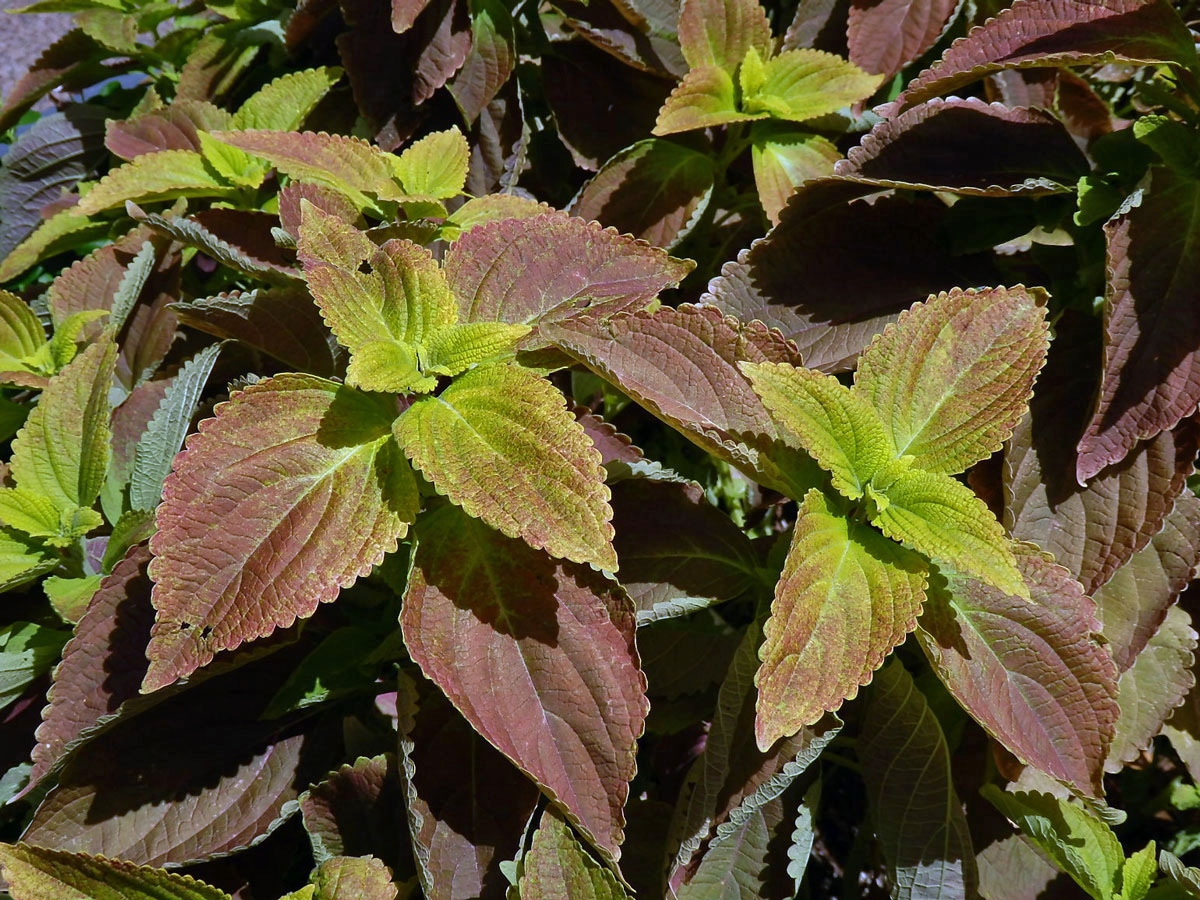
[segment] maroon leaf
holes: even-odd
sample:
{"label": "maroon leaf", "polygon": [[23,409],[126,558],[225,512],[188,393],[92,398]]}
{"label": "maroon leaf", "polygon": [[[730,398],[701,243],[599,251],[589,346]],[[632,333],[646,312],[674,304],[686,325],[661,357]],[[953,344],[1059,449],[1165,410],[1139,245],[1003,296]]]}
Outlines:
{"label": "maroon leaf", "polygon": [[417,702],[417,685],[403,676],[398,705],[404,786],[407,793],[411,832],[422,887],[428,900],[503,900],[509,884],[498,866],[517,855],[526,825],[537,806],[539,791],[517,768],[478,735],[458,711],[428,684]]}
{"label": "maroon leaf", "polygon": [[1095,604],[1065,570],[1028,545],[1016,545],[1017,565],[1030,588],[1033,602],[1010,596],[966,577],[947,576],[948,586],[933,585],[917,630],[923,649],[950,691],[974,718],[1018,758],[1089,796],[1103,797],[1102,769],[1118,716],[1116,670],[1111,657],[1096,637],[1100,630]]}
{"label": "maroon leaf", "polygon": [[1002,71],[991,75],[986,84],[988,96],[1010,107],[1036,107],[1050,110],[1063,122],[1069,132],[1078,139],[1087,142],[1113,131],[1113,116],[1107,104],[1097,95],[1088,82],[1066,69],[1028,69]]}
{"label": "maroon leaf", "polygon": [[575,412],[577,419],[601,455],[603,464],[618,461],[633,463],[641,461],[644,457],[642,451],[632,444],[631,438],[620,432],[612,425],[600,417],[581,408],[576,408]]}
{"label": "maroon leaf", "polygon": [[882,0],[876,3],[869,0],[855,0],[850,6],[847,33],[850,60],[868,72],[890,77],[920,57],[934,45],[958,8],[957,0]]}
{"label": "maroon leaf", "polygon": [[517,540],[505,537],[449,505],[423,520],[400,622],[413,661],[443,690],[474,728],[538,783],[586,833],[607,859],[617,859],[623,831],[623,808],[635,767],[635,740],[641,735],[648,706],[634,642],[634,610],[625,593],[588,567],[555,560]]}
{"label": "maroon leaf", "polygon": [[412,90],[412,102],[417,105],[425,102],[464,65],[472,44],[471,22],[467,0],[430,0],[414,25],[410,36],[416,39],[419,47],[413,71]]}
{"label": "maroon leaf", "polygon": [[301,201],[305,200],[324,212],[332,214],[357,227],[361,227],[365,224],[358,208],[342,193],[325,186],[298,181],[293,181],[279,191],[279,216],[282,227],[294,238],[298,238],[301,218]]}
{"label": "maroon leaf", "polygon": [[201,150],[197,129],[210,131],[230,128],[230,114],[205,101],[183,99],[165,108],[122,121],[112,120],[107,125],[105,144],[114,155],[126,160],[131,160],[143,154],[163,150]]}
{"label": "maroon leaf", "polygon": [[683,75],[688,69],[681,49],[674,35],[648,27],[640,27],[619,11],[613,3],[584,0],[556,0],[555,6],[564,14],[566,23],[587,41],[629,66],[648,72],[677,76]]}
{"label": "maroon leaf", "polygon": [[419,15],[429,4],[431,0],[391,0],[391,22],[393,30],[398,34],[402,33],[411,28]]}
{"label": "maroon leaf", "polygon": [[1124,459],[1141,440],[1153,437],[1193,412],[1200,403],[1200,307],[1195,303],[1189,286],[1200,279],[1200,252],[1197,247],[1200,212],[1200,183],[1164,167],[1153,167],[1148,185],[1132,198],[1132,207],[1104,225],[1108,243],[1108,285],[1106,295],[1104,373],[1096,409],[1080,444],[1076,475],[1083,484],[1106,466]]}
{"label": "maroon leaf", "polygon": [[102,61],[113,55],[80,29],[73,29],[60,37],[40,54],[29,69],[6,93],[3,104],[0,108],[0,131],[5,131],[17,122],[23,113],[40,98],[59,85],[81,87],[89,85],[107,76]]}
{"label": "maroon leaf", "polygon": [[726,263],[702,299],[745,321],[758,319],[796,343],[806,366],[830,373],[851,369],[861,349],[904,309],[934,293],[960,285],[994,282],[992,266],[983,255],[951,257],[936,236],[947,213],[945,205],[929,197],[886,197],[869,204],[864,201],[844,202],[871,189],[855,185],[817,182],[801,190],[782,211],[780,224],[749,249],[740,252],[735,262]]}
{"label": "maroon leaf", "polygon": [[73,314],[87,310],[111,308],[113,297],[129,264],[147,240],[158,240],[148,228],[138,227],[112,243],[99,247],[61,272],[51,285],[48,292],[48,304],[55,322],[60,323]]}
{"label": "maroon leaf", "polygon": [[1043,193],[1072,189],[1080,177],[1089,171],[1088,161],[1062,124],[1048,112],[1031,109],[1011,109],[976,99],[933,100],[877,125],[834,169],[837,176],[862,180],[881,187],[914,187],[983,196],[1004,196],[1015,193]]}
{"label": "maroon leaf", "polygon": [[1150,63],[1163,62],[1194,64],[1196,54],[1190,33],[1166,0],[1019,0],[957,41],[930,67],[913,80],[885,114],[890,114],[965,85],[989,73],[1005,69],[1118,62]]}
{"label": "maroon leaf", "polygon": [[496,96],[515,70],[517,56],[514,41],[512,14],[502,0],[483,0],[473,12],[472,25],[472,41],[469,54],[448,88],[468,124],[473,124],[481,113]]}
{"label": "maroon leaf", "polygon": [[218,650],[231,649],[306,617],[392,552],[417,512],[416,480],[390,434],[395,408],[386,396],[369,395],[308,375],[282,375],[253,385],[216,409],[216,418],[205,420],[188,441],[164,487],[150,573],[156,583],[153,598],[157,616],[147,654],[151,662],[142,690],[159,689],[207,664]]}
{"label": "maroon leaf", "polygon": [[[1015,431],[1005,453],[1004,477],[1005,499],[1004,523],[1015,539],[1033,542],[1054,555],[1082,584],[1086,593],[1093,594],[1159,531],[1192,470],[1200,435],[1189,421],[1142,444],[1121,463],[1105,468],[1083,488],[1077,483],[1075,445],[1088,415],[1087,403],[1094,395],[1098,343],[1093,321],[1067,315],[1051,345],[1047,365],[1035,389],[1029,413]],[[1130,660],[1118,659],[1124,669]]]}
{"label": "maroon leaf", "polygon": [[671,700],[685,695],[700,693],[720,683],[740,642],[740,636],[726,625],[710,617],[682,617],[653,623],[638,628],[637,641],[643,669],[648,679],[648,692],[651,697]]}

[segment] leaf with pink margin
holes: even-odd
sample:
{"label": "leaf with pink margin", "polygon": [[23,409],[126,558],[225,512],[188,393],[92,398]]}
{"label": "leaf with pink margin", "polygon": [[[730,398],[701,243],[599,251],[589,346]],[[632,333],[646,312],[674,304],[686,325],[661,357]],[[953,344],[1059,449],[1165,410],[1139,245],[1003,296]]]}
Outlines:
{"label": "leaf with pink margin", "polygon": [[624,824],[623,809],[635,769],[636,740],[642,735],[648,705],[634,641],[635,618],[631,601],[617,585],[585,566],[557,561],[495,531],[448,505],[419,523],[414,564],[401,615],[401,628],[411,656],[433,682],[439,686],[479,733],[536,781],[610,862],[619,858]]}
{"label": "leaf with pink margin", "polygon": [[307,201],[322,211],[336,216],[356,228],[365,227],[365,223],[360,214],[358,208],[343,195],[334,189],[301,181],[293,181],[279,191],[279,217],[282,228],[295,239],[299,237],[299,232],[301,221],[301,201]]}
{"label": "leaf with pink margin", "polygon": [[286,374],[257,383],[219,407],[188,440],[164,486],[164,500],[157,510],[158,530],[151,543],[156,619],[147,653],[151,663],[141,690],[157,690],[209,663],[218,650],[229,650],[308,616],[392,552],[419,510],[415,477],[390,435],[394,409],[387,398],[373,397],[313,376]]}
{"label": "leaf with pink margin", "polygon": [[757,0],[684,0],[678,22],[678,32],[681,49],[690,69],[696,69],[705,66],[717,66],[734,76],[750,48],[754,48],[763,59],[769,58],[774,48],[770,25],[765,11]]}
{"label": "leaf with pink margin", "polygon": [[537,786],[473,729],[471,725],[433,685],[401,675],[397,705],[402,774],[413,854],[425,896],[431,900],[503,900],[509,885],[499,866],[519,853],[523,834],[540,798]]}
{"label": "leaf with pink margin", "polygon": [[857,695],[860,686],[869,683],[892,649],[901,643],[914,628],[924,600],[929,568],[923,557],[892,542],[867,525],[851,520],[838,503],[816,489],[810,491],[799,508],[795,530],[764,631],[765,639],[759,653],[762,665],[755,677],[758,695],[755,731],[759,749],[766,751],[778,738],[790,736]]}
{"label": "leaf with pink margin", "polygon": [[1014,109],[973,99],[935,99],[877,124],[833,169],[836,176],[883,188],[899,187],[952,192],[965,195],[984,196],[1034,195],[1074,190],[1077,180],[1090,170],[1087,159],[1063,124],[1049,112],[1037,109]]}
{"label": "leaf with pink margin", "polygon": [[533,325],[570,318],[586,308],[607,314],[646,307],[662,290],[677,285],[695,266],[691,261],[677,260],[644,242],[578,218],[550,215],[490,222],[467,231],[448,251],[444,262],[445,277],[459,302],[459,322],[501,322]]}
{"label": "leaf with pink margin", "polygon": [[1117,669],[1100,639],[1096,605],[1069,573],[1029,544],[1016,545],[1016,562],[1030,589],[1032,602],[1007,595],[974,579],[955,575],[934,579],[916,634],[933,668],[959,703],[1018,759],[1092,797],[1103,798],[1102,771],[1120,711],[1117,705]]}
{"label": "leaf with pink margin", "polygon": [[960,7],[958,0],[885,0],[873,3],[866,0],[855,0],[850,6],[847,28],[847,37],[850,60],[868,72],[892,76],[920,57],[936,43]]}
{"label": "leaf with pink margin", "polygon": [[[1098,322],[1068,313],[1060,323],[1027,415],[1017,427],[1005,451],[1003,474],[1005,526],[1016,540],[1031,541],[1053,554],[1093,595],[1160,530],[1193,467],[1200,440],[1200,431],[1190,420],[1141,444],[1121,463],[1104,468],[1083,488],[1076,479],[1076,441],[1084,430],[1095,391],[1099,347]],[[1118,658],[1123,669],[1131,660]]]}
{"label": "leaf with pink margin", "polygon": [[656,137],[734,123],[767,118],[767,112],[746,113],[739,110],[735,82],[728,72],[715,65],[691,70],[664,101],[652,132]]}
{"label": "leaf with pink margin", "polygon": [[1200,279],[1200,254],[1196,246],[1200,217],[1200,183],[1160,166],[1152,167],[1148,182],[1104,228],[1108,243],[1108,279],[1105,308],[1104,372],[1095,412],[1080,442],[1076,474],[1084,484],[1106,466],[1123,460],[1141,440],[1151,438],[1193,413],[1200,402],[1200,312],[1188,287]]}
{"label": "leaf with pink margin", "polygon": [[182,99],[165,108],[146,113],[123,121],[109,120],[106,128],[105,145],[115,155],[127,161],[144,154],[161,150],[190,150],[199,151],[201,147],[197,130],[211,131],[230,127],[232,115],[206,101]]}
{"label": "leaf with pink margin", "polygon": [[1014,68],[1049,67],[1118,62],[1195,64],[1196,54],[1190,33],[1166,0],[1020,0],[954,42],[934,65],[917,76],[897,99],[880,113],[888,116],[938,95],[947,93],[995,71]]}

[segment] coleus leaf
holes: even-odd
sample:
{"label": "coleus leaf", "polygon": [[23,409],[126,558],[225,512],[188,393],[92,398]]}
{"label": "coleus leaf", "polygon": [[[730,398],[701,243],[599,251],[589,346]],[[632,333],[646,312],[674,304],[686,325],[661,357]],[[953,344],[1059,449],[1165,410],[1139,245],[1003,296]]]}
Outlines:
{"label": "coleus leaf", "polygon": [[854,521],[822,492],[814,488],[802,500],[791,545],[764,630],[765,640],[760,652],[762,665],[755,677],[758,695],[755,731],[759,748],[765,750],[779,738],[793,734],[856,695],[860,685],[868,683],[889,652],[914,628],[925,594],[928,566],[920,556],[897,545],[866,525]]}
{"label": "coleus leaf", "polygon": [[59,564],[60,558],[40,543],[13,529],[0,527],[0,590],[6,591],[23,585],[53,569]]}
{"label": "coleus leaf", "polygon": [[784,440],[810,453],[823,468],[830,472],[834,488],[850,499],[859,499],[875,474],[897,454],[881,418],[862,396],[841,384],[836,378],[807,368],[777,363],[743,363],[740,367],[784,433]]}
{"label": "coleus leaf", "polygon": [[742,69],[742,109],[752,114],[765,112],[776,118],[800,122],[826,115],[870,96],[883,80],[880,76],[870,75],[852,63],[834,54],[812,49],[799,49],[784,52],[767,60],[762,66],[761,80],[751,90],[746,81],[746,61]]}
{"label": "coleus leaf", "polygon": [[462,193],[467,175],[470,149],[464,135],[455,127],[446,131],[430,134],[406,148],[393,165],[393,176],[399,180],[405,193],[414,198],[448,199]]}
{"label": "coleus leaf", "polygon": [[774,225],[779,223],[780,212],[796,188],[806,180],[832,174],[835,162],[841,159],[841,153],[832,142],[822,136],[769,122],[760,122],[752,126],[752,163],[759,199],[770,222]]}
{"label": "coleus leaf", "polygon": [[[634,642],[634,607],[617,585],[584,566],[554,560],[520,542],[506,537],[448,505],[419,523],[414,564],[401,614],[401,626],[411,657],[446,694],[476,730],[539,784],[608,860],[617,859],[622,838],[624,806],[635,767],[635,742],[642,732],[648,706]],[[503,686],[505,700],[496,703],[496,687]]]}
{"label": "coleus leaf", "polygon": [[896,454],[914,456],[914,465],[928,472],[958,473],[992,454],[1009,438],[1028,405],[1035,378],[1044,361],[1048,344],[1044,293],[1019,287],[974,291],[951,290],[914,305],[876,337],[860,357],[853,391],[871,404],[887,430]]}
{"label": "coleus leaf", "polygon": [[359,757],[354,763],[342,765],[300,796],[299,805],[305,830],[309,837],[315,859],[319,862],[338,856],[376,856],[398,873],[401,863],[411,867],[407,857],[412,850],[406,837],[408,826],[405,816],[405,802],[395,755],[382,754],[374,757]]}
{"label": "coleus leaf", "polygon": [[519,853],[524,832],[540,797],[536,786],[482,737],[437,690],[426,683],[418,698],[417,685],[402,675],[398,698],[402,773],[414,854],[423,891],[430,900],[455,900],[465,897],[502,900],[508,886],[499,866]]}
{"label": "coleus leaf", "polygon": [[420,397],[395,422],[396,437],[415,466],[452,502],[510,537],[520,537],[533,548],[544,549],[552,555],[614,571],[618,562],[612,547],[611,507],[599,456],[565,404],[563,396],[549,381],[517,365],[479,367],[458,377],[436,397]]}
{"label": "coleus leaf", "polygon": [[372,857],[336,857],[320,863],[311,882],[315,888],[310,900],[397,900],[399,890],[392,880],[391,873],[384,863]]}
{"label": "coleus leaf", "polygon": [[236,190],[197,152],[188,150],[166,150],[142,155],[109,172],[82,197],[75,209],[81,215],[91,215],[122,205],[127,201],[147,202],[194,196],[219,197],[231,194]]}
{"label": "coleus leaf", "polygon": [[1192,39],[1173,8],[1162,0],[1118,0],[1102,3],[1079,0],[1020,0],[952,44],[935,64],[920,74],[884,114],[889,115],[935,96],[954,90],[989,73],[1005,69],[1104,63],[1110,62],[1195,64],[1196,55]]}
{"label": "coleus leaf", "polygon": [[[218,650],[231,649],[312,614],[320,603],[330,601],[394,549],[418,510],[417,482],[390,434],[395,408],[388,402],[312,376],[280,375],[253,385],[217,408],[216,417],[200,424],[164,485],[164,501],[158,508],[158,531],[152,541],[157,619],[147,652],[152,662],[142,688],[156,690],[208,663]],[[316,539],[329,528],[340,535],[336,542]]]}
{"label": "coleus leaf", "polygon": [[284,75],[273,80],[250,96],[239,108],[233,117],[230,128],[234,130],[270,130],[289,131],[299,128],[329,89],[341,79],[343,72],[339,67],[318,67]]}
{"label": "coleus leaf", "polygon": [[554,900],[565,897],[578,898],[582,900],[626,900],[629,896],[612,872],[592,859],[571,832],[570,825],[550,808],[543,816],[533,836],[532,843],[521,864],[521,874],[517,886],[522,900]]}
{"label": "coleus leaf", "polygon": [[199,129],[210,131],[229,127],[232,119],[231,114],[205,101],[177,100],[165,108],[141,113],[124,120],[109,119],[106,126],[105,145],[115,155],[127,161],[143,154],[163,150],[200,150]]}
{"label": "coleus leaf", "polygon": [[30,361],[47,342],[44,328],[28,304],[18,296],[0,289],[0,370],[6,373],[28,371]]}
{"label": "coleus leaf", "polygon": [[850,60],[866,71],[890,77],[920,57],[935,44],[959,8],[958,0],[886,0],[880,3],[871,3],[859,0],[850,4],[846,33]]}
{"label": "coleus leaf", "polygon": [[6,282],[22,274],[38,262],[58,252],[76,247],[94,238],[106,235],[108,228],[107,223],[94,221],[87,216],[79,214],[74,206],[56,213],[44,222],[25,240],[0,261],[0,283]]}
{"label": "coleus leaf", "polygon": [[154,235],[148,228],[138,227],[119,238],[96,249],[60,272],[48,288],[47,303],[55,323],[62,323],[76,313],[96,309],[111,309],[113,298],[125,277],[133,258]]}
{"label": "coleus leaf", "polygon": [[965,816],[952,782],[949,749],[938,719],[899,660],[892,660],[876,675],[864,719],[860,755],[875,832],[879,838],[892,878],[892,897],[902,900],[939,896],[975,896],[977,883],[975,856]]}
{"label": "coleus leaf", "polygon": [[1160,166],[1154,166],[1147,182],[1121,212],[1106,224],[1108,281],[1106,294],[1104,374],[1094,414],[1078,446],[1077,477],[1084,484],[1106,466],[1124,459],[1141,440],[1153,437],[1193,412],[1200,401],[1200,347],[1195,346],[1194,306],[1186,301],[1183,286],[1200,274],[1200,254],[1195,250],[1196,220],[1200,213],[1200,183]]}
{"label": "coleus leaf", "polygon": [[192,877],[115,859],[36,847],[25,844],[0,844],[0,871],[14,897],[20,900],[149,900],[230,900],[229,895]]}
{"label": "coleus leaf", "polygon": [[745,900],[788,896],[783,891],[791,887],[789,881],[780,877],[786,860],[779,848],[787,839],[790,824],[783,800],[777,796],[749,813],[724,840],[712,842],[705,851],[689,881],[681,886],[675,896],[680,900],[724,900],[730,898]]}
{"label": "coleus leaf", "polygon": [[1096,606],[1067,572],[1029,545],[1015,545],[1016,563],[1030,589],[1032,603],[1003,593],[972,578],[951,574],[933,581],[916,634],[941,680],[964,708],[1022,762],[1033,766],[1087,796],[1103,797],[1101,777],[1118,716],[1116,669],[1108,652],[1100,642]]}
{"label": "coleus leaf", "polygon": [[472,39],[470,51],[461,68],[447,87],[468,124],[473,124],[512,76],[517,62],[513,16],[508,6],[500,0],[478,0],[472,9]]}
{"label": "coleus leaf", "polygon": [[678,36],[683,55],[690,68],[695,69],[705,66],[716,66],[733,75],[752,46],[762,58],[768,58],[774,48],[770,26],[764,8],[755,0],[684,0],[678,19]]}
{"label": "coleus leaf", "polygon": [[556,0],[555,7],[564,13],[565,23],[589,42],[625,66],[658,76],[678,76],[686,70],[686,63],[675,35],[676,25],[672,18],[677,18],[679,10],[663,10],[657,25],[651,25],[645,17],[634,12],[624,0],[619,0],[615,3],[591,4],[589,0]]}
{"label": "coleus leaf", "polygon": [[69,633],[55,628],[28,622],[15,621],[0,627],[0,710],[8,707],[20,698],[35,681],[50,670],[58,660]]}
{"label": "coleus leaf", "polygon": [[712,65],[692,69],[672,91],[660,109],[652,134],[660,137],[681,132],[758,119],[767,118],[768,112],[743,112],[738,109],[736,84],[728,71]]}

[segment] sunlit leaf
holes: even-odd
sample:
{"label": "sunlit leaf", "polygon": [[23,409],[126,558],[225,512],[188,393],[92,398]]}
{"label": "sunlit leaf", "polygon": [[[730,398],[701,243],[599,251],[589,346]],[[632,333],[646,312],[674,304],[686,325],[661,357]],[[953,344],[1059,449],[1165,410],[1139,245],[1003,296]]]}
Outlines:
{"label": "sunlit leaf", "polygon": [[287,74],[275,79],[254,93],[242,104],[234,115],[230,128],[238,130],[268,130],[291,131],[300,127],[317,104],[340,79],[343,73],[339,67],[320,67]]}
{"label": "sunlit leaf", "polygon": [[657,137],[682,132],[768,117],[766,112],[745,113],[738,109],[736,85],[728,71],[716,66],[693,68],[674,89],[663,104],[652,132]]}
{"label": "sunlit leaf", "polygon": [[466,180],[469,158],[469,147],[466,139],[456,127],[446,131],[430,134],[405,149],[393,167],[393,174],[400,182],[405,193],[414,197],[444,199],[456,196],[462,192]]}
{"label": "sunlit leaf", "polygon": [[23,900],[161,900],[230,900],[229,895],[192,877],[105,857],[40,848],[24,844],[0,844],[0,870],[14,896]]}
{"label": "sunlit leaf", "polygon": [[769,57],[773,48],[771,30],[765,11],[756,0],[684,0],[678,22],[679,40],[684,57],[690,68],[695,69],[704,66],[718,66],[733,75],[751,47],[764,57]]}
{"label": "sunlit leaf", "polygon": [[870,96],[883,80],[880,76],[870,75],[852,63],[831,53],[806,49],[786,51],[766,61],[761,85],[753,92],[746,92],[742,98],[742,108],[752,114],[765,112],[774,117],[795,121],[805,121],[833,112]]}
{"label": "sunlit leaf", "polygon": [[549,809],[543,816],[533,836],[532,845],[522,861],[521,876],[518,887],[522,900],[555,900],[565,897],[581,900],[627,900],[628,895],[612,872],[592,859],[572,833],[567,822]]}
{"label": "sunlit leaf", "polygon": [[146,202],[193,196],[220,196],[232,194],[234,190],[197,152],[188,150],[166,150],[141,155],[119,167],[113,169],[91,188],[75,208],[78,214],[89,215],[123,205],[127,201]]}
{"label": "sunlit leaf", "polygon": [[753,126],[752,162],[759,199],[771,223],[778,224],[781,211],[796,188],[808,179],[832,174],[834,163],[841,158],[841,154],[834,144],[824,137],[808,132],[794,130],[774,123],[758,123]]}

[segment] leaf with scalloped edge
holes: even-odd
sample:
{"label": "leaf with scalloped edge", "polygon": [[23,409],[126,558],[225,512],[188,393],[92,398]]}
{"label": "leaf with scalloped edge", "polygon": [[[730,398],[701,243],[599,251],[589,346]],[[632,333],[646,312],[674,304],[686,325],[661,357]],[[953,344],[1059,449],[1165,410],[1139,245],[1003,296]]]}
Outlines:
{"label": "leaf with scalloped edge", "polygon": [[43,848],[22,844],[0,844],[0,872],[16,900],[230,900],[229,895],[190,876],[104,857]]}
{"label": "leaf with scalloped edge", "polygon": [[834,169],[834,163],[841,159],[841,153],[832,142],[822,136],[773,122],[760,122],[752,126],[752,161],[756,187],[760,201],[772,225],[778,224],[781,211],[798,186],[809,179],[831,175]]}
{"label": "leaf with scalloped edge", "polygon": [[398,889],[392,880],[392,873],[384,863],[373,857],[354,857],[340,856],[323,861],[318,867],[312,880],[315,890],[311,900],[397,900]]}
{"label": "leaf with scalloped edge", "polygon": [[107,234],[108,223],[95,221],[79,212],[75,206],[60,211],[41,223],[33,233],[7,255],[0,264],[0,284],[16,278],[38,262],[54,254],[70,249]]}
{"label": "leaf with scalloped edge", "polygon": [[91,188],[74,209],[77,214],[90,215],[123,205],[127,201],[154,202],[182,197],[200,196],[217,198],[231,195],[238,190],[227,181],[197,152],[189,150],[166,150],[144,154],[112,170]]}
{"label": "leaf with scalloped edge", "polygon": [[925,472],[905,465],[899,460],[879,476],[870,489],[875,508],[869,512],[872,522],[891,538],[962,574],[972,576],[1010,595],[1029,601],[1030,591],[1017,567],[1011,545],[1000,524],[984,502],[962,483],[947,475]]}
{"label": "leaf with scalloped edge", "polygon": [[953,574],[933,580],[916,635],[936,672],[960,704],[1017,758],[1092,797],[1103,797],[1103,766],[1118,718],[1116,668],[1100,637],[1096,606],[1069,573],[1030,545],[1015,545],[1016,563],[1030,589],[1032,603],[1007,595],[974,579]]}
{"label": "leaf with scalloped edge", "polygon": [[859,753],[874,828],[890,871],[893,897],[899,900],[917,900],[928,897],[975,897],[977,880],[974,851],[965,816],[952,780],[950,752],[938,718],[900,661],[893,658],[876,676],[862,724]]}
{"label": "leaf with scalloped edge", "polygon": [[951,23],[960,6],[959,0],[884,0],[880,2],[857,0],[850,4],[846,33],[849,59],[866,71],[891,77],[931,49]]}
{"label": "leaf with scalloped edge", "polygon": [[1120,213],[1106,223],[1108,278],[1105,309],[1104,372],[1094,414],[1078,446],[1077,476],[1083,484],[1108,465],[1124,459],[1141,440],[1151,438],[1194,412],[1200,400],[1200,345],[1197,341],[1200,313],[1186,286],[1200,278],[1200,252],[1196,251],[1200,213],[1200,183],[1162,166],[1153,166],[1148,181]]}
{"label": "leaf with scalloped edge", "polygon": [[1035,379],[1045,359],[1048,344],[1044,292],[1017,287],[972,291],[953,290],[933,297],[906,310],[869,345],[860,358],[852,391],[869,402],[888,430],[897,455],[913,455],[915,466],[929,472],[958,473],[995,452],[1010,436],[1027,407]]}
{"label": "leaf with scalloped edge", "polygon": [[1086,0],[1020,0],[954,42],[936,63],[916,77],[883,115],[889,115],[932,97],[957,89],[990,73],[1006,69],[1125,62],[1148,64],[1170,62],[1194,65],[1196,57],[1193,41],[1185,25],[1166,0],[1108,0],[1099,3]]}
{"label": "leaf with scalloped edge", "polygon": [[882,77],[869,74],[842,57],[819,50],[799,49],[783,52],[762,64],[761,80],[753,89],[747,90],[744,62],[742,108],[748,113],[767,113],[776,118],[800,122],[826,115],[870,96],[882,82]]}
{"label": "leaf with scalloped edge", "polygon": [[618,562],[612,546],[611,506],[599,455],[564,403],[563,395],[548,380],[514,364],[477,368],[457,378],[437,396],[420,398],[396,420],[396,437],[416,467],[451,501],[510,537],[521,537],[532,547],[545,550],[552,555],[614,571]]}
{"label": "leaf with scalloped edge", "polygon": [[110,454],[109,417],[111,413],[109,394],[114,375],[117,353],[116,344],[107,336],[83,352],[52,379],[13,442],[11,465],[12,476],[19,487],[49,499],[60,509],[70,510],[89,507],[95,502],[104,480]]}
{"label": "leaf with scalloped edge", "polygon": [[344,74],[341,68],[333,66],[308,69],[284,75],[273,80],[251,95],[238,109],[229,128],[237,130],[267,130],[290,131],[298,129],[320,101]]}
{"label": "leaf with scalloped edge", "polygon": [[691,69],[714,65],[734,75],[749,49],[753,47],[764,58],[770,57],[773,47],[773,40],[766,12],[757,0],[684,0],[678,19],[679,42],[685,59]]}
{"label": "leaf with scalloped edge", "polygon": [[304,826],[317,862],[338,856],[376,856],[399,875],[399,866],[413,867],[407,857],[412,852],[406,837],[408,827],[399,769],[394,754],[381,754],[374,757],[361,757],[331,772],[301,795],[298,802]]}
{"label": "leaf with scalloped edge", "polygon": [[515,44],[514,23],[511,7],[503,0],[477,0],[472,6],[472,37],[471,48],[461,68],[446,86],[468,125],[472,125],[509,81],[516,67],[518,57]]}
{"label": "leaf with scalloped edge", "polygon": [[878,471],[897,454],[880,416],[867,401],[833,377],[810,369],[777,363],[743,363],[740,367],[784,433],[784,440],[810,453],[822,467],[831,473],[834,487],[849,499],[861,498],[867,485]]}
{"label": "leaf with scalloped edge", "polygon": [[407,195],[416,198],[448,199],[463,192],[468,169],[470,149],[465,136],[455,127],[448,130],[430,134],[406,148],[393,165],[392,172]]}
{"label": "leaf with scalloped edge", "polygon": [[13,529],[0,527],[0,591],[7,591],[23,585],[55,568],[60,561],[60,557],[40,543]]}
{"label": "leaf with scalloped edge", "polygon": [[438,375],[451,376],[461,373],[468,368],[512,351],[519,341],[531,331],[530,325],[478,322],[446,326],[427,341],[422,349],[422,363],[425,370]]}
{"label": "leaf with scalloped edge", "polygon": [[628,900],[629,895],[612,872],[592,859],[572,833],[570,825],[553,810],[547,810],[534,833],[529,851],[522,859],[517,887],[522,900],[560,900],[565,897],[574,900]]}
{"label": "leaf with scalloped edge", "polygon": [[754,679],[759,692],[755,728],[759,749],[767,750],[779,737],[789,736],[855,696],[860,685],[868,683],[889,652],[914,628],[925,594],[928,565],[919,555],[896,545],[868,526],[851,520],[837,503],[815,488],[805,496],[798,512],[795,530],[764,631],[766,637],[759,654],[762,665]]}
{"label": "leaf with scalloped edge", "polygon": [[285,374],[254,384],[217,408],[215,418],[205,420],[187,442],[164,486],[164,501],[158,508],[158,530],[153,540],[156,619],[147,653],[152,662],[143,684],[144,691],[159,689],[207,664],[219,650],[231,649],[310,615],[394,550],[419,507],[416,479],[391,437],[394,404],[312,376]]}
{"label": "leaf with scalloped edge", "polygon": [[464,233],[445,255],[444,270],[449,287],[458,300],[460,322],[502,322],[533,325],[570,318],[585,308],[605,315],[647,307],[661,291],[677,285],[695,266],[691,261],[672,258],[663,250],[599,225],[557,213],[527,218],[511,218],[480,225]]}
{"label": "leaf with scalloped edge", "polygon": [[356,227],[336,210],[332,211],[302,196],[297,203],[298,210],[296,238],[298,258],[306,269],[319,264],[324,264],[344,269],[356,270],[377,250],[376,245],[365,232]]}
{"label": "leaf with scalloped edge", "polygon": [[535,780],[610,861],[619,857],[624,822],[623,809],[635,767],[636,740],[642,733],[648,705],[634,641],[635,620],[632,604],[618,585],[585,566],[556,561],[447,505],[418,523],[414,565],[401,613],[401,627],[411,657],[482,735]]}
{"label": "leaf with scalloped edge", "polygon": [[714,65],[692,69],[672,91],[662,105],[652,132],[657,137],[681,132],[758,119],[767,118],[767,112],[748,113],[738,110],[737,91],[730,73]]}
{"label": "leaf with scalloped edge", "polygon": [[0,289],[0,371],[27,371],[29,358],[35,355],[47,342],[44,328],[27,303],[15,294]]}

